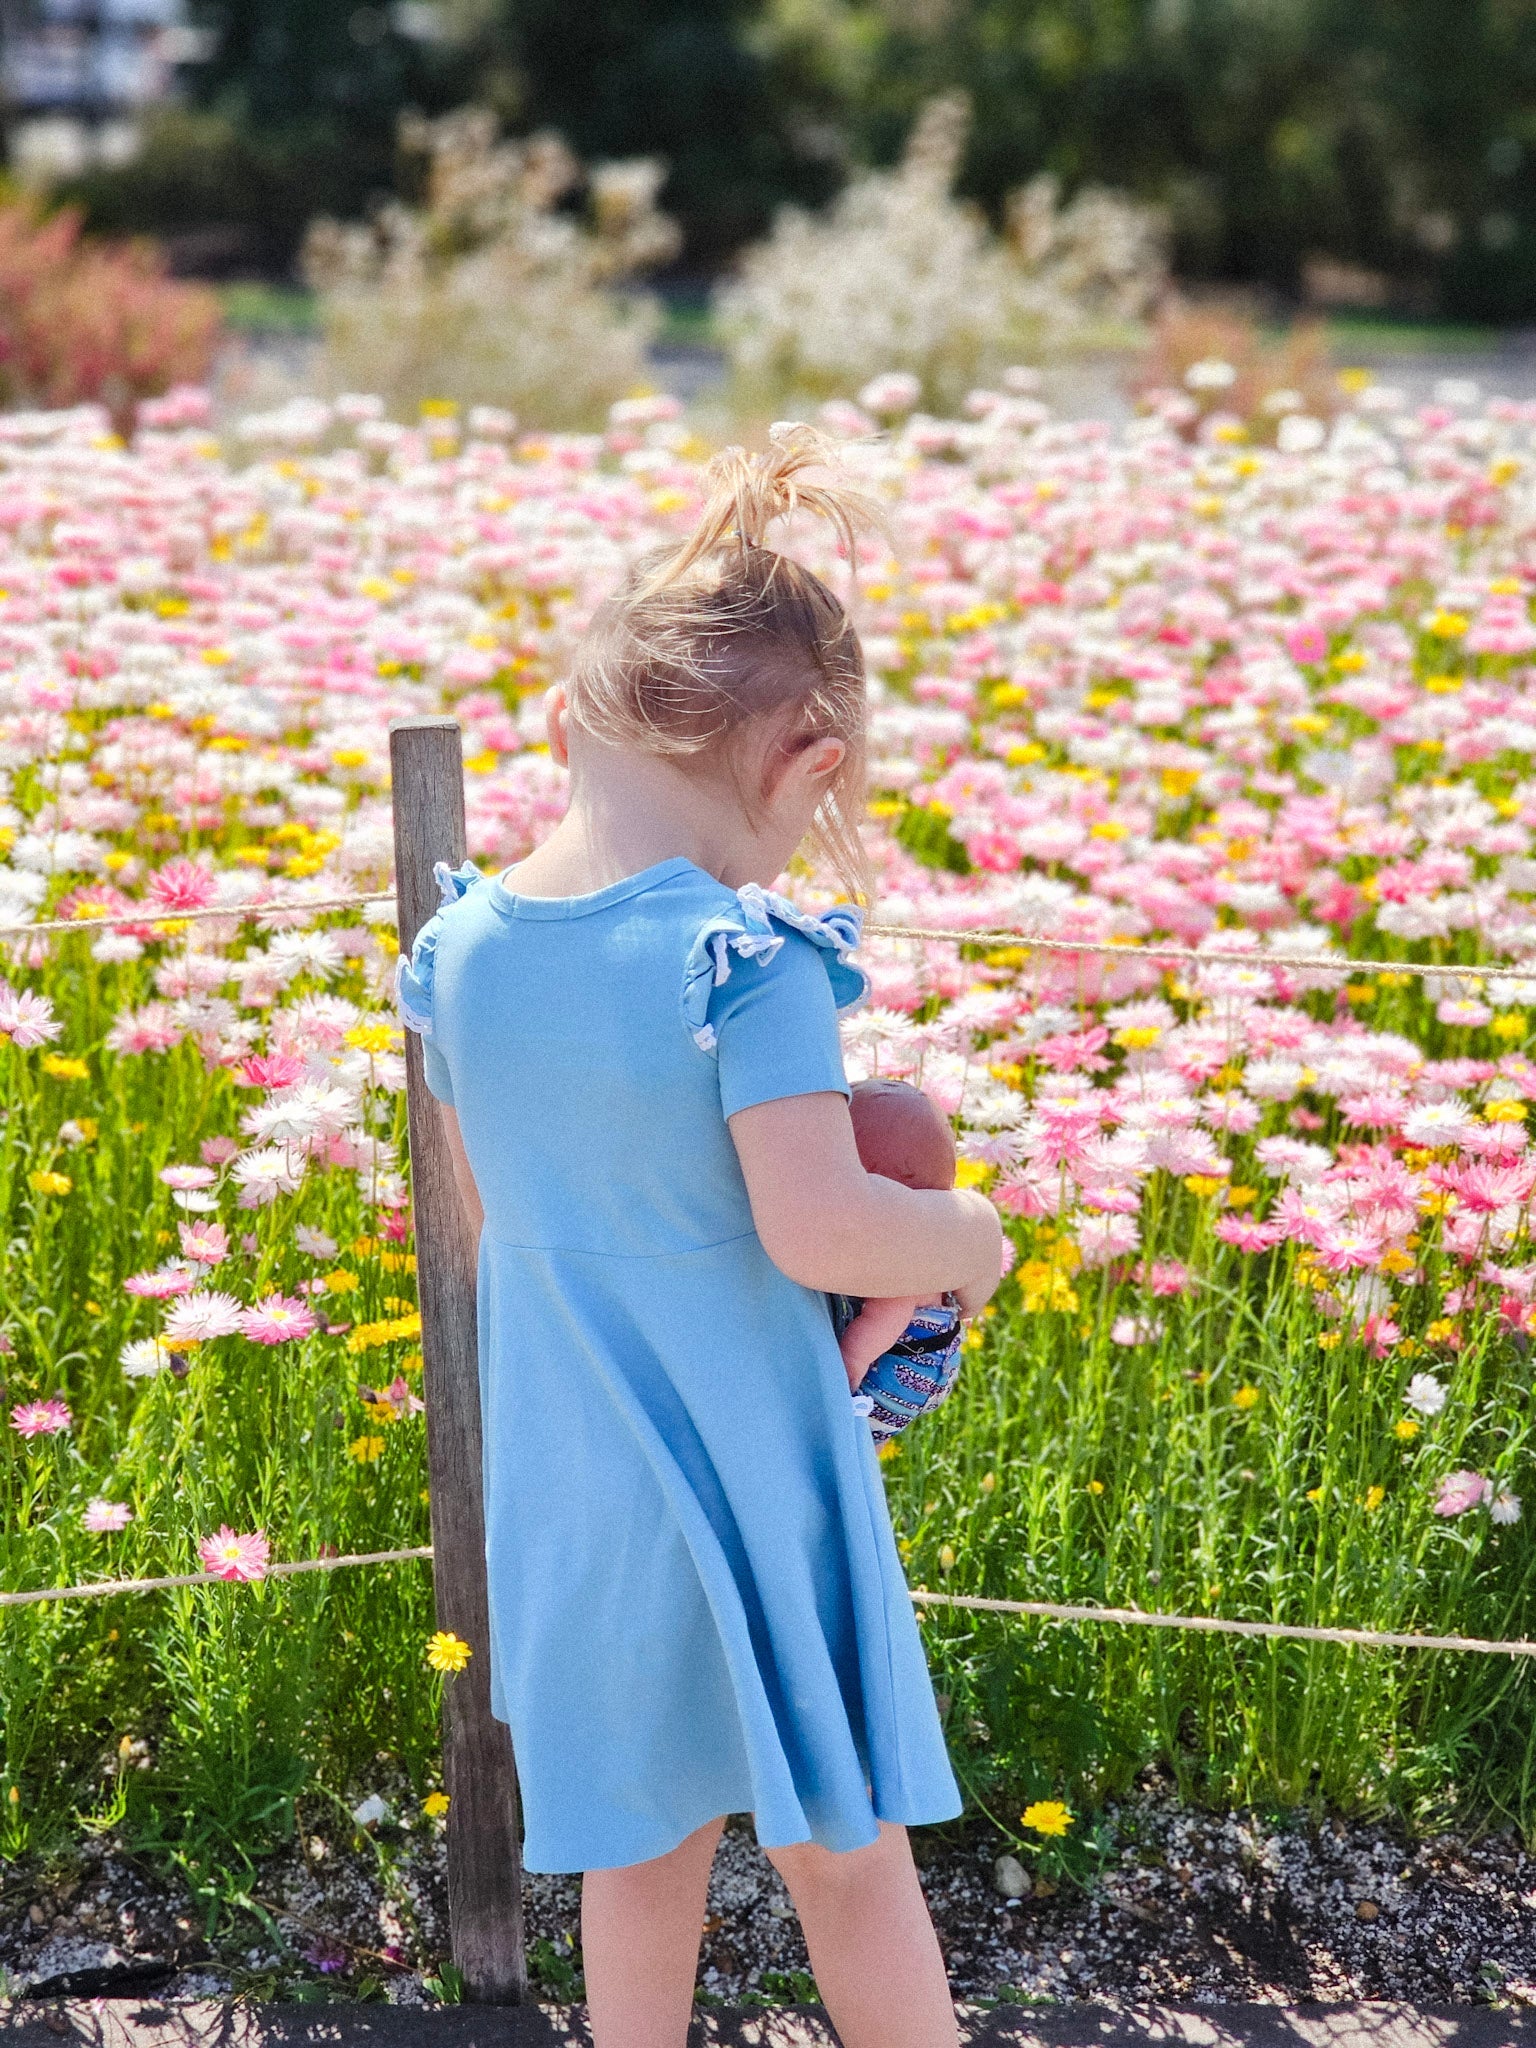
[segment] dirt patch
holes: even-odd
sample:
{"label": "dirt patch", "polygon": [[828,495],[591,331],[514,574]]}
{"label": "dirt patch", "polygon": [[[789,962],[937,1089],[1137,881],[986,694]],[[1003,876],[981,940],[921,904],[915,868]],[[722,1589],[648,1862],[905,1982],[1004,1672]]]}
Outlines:
{"label": "dirt patch", "polygon": [[[916,1851],[957,1997],[975,2000],[1222,2001],[1383,2000],[1415,2005],[1536,2002],[1536,1864],[1513,1835],[1409,1841],[1385,1826],[1193,1814],[1154,1789],[1105,1811],[1106,1862],[1093,1885],[1009,1898],[1022,1873],[999,1860],[1011,1850],[990,1826],[972,1825],[919,1834]],[[13,1864],[0,1877],[0,1991],[82,1997],[154,1990],[156,1997],[379,1998],[406,2005],[429,2002],[448,1946],[442,1827],[375,1793],[358,1821],[340,1809],[262,1864],[241,1905],[213,1912],[180,1881],[110,1840],[84,1842],[54,1861]],[[698,1978],[704,2001],[784,2000],[813,1995],[794,1907],[742,1819],[728,1826],[712,1879]],[[579,1880],[531,1876],[526,1889],[531,1976],[543,1997],[579,1995]]]}

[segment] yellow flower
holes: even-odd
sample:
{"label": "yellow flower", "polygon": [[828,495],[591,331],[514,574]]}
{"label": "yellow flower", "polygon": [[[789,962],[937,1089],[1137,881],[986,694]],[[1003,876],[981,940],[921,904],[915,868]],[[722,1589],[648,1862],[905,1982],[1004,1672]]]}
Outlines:
{"label": "yellow flower", "polygon": [[62,1080],[83,1080],[89,1077],[88,1063],[82,1059],[55,1054],[47,1054],[40,1063],[44,1072],[54,1078]]}
{"label": "yellow flower", "polygon": [[1403,1417],[1393,1425],[1393,1435],[1402,1442],[1410,1442],[1420,1433],[1421,1425],[1417,1420],[1411,1417]]}
{"label": "yellow flower", "polygon": [[1113,1042],[1126,1050],[1135,1051],[1150,1049],[1157,1043],[1162,1034],[1161,1028],[1156,1026],[1125,1026],[1113,1034]]}
{"label": "yellow flower", "polygon": [[1021,1816],[1021,1825],[1048,1837],[1065,1837],[1075,1817],[1061,1801],[1047,1800],[1032,1803]]}
{"label": "yellow flower", "polygon": [[1424,1333],[1426,1340],[1431,1343],[1443,1343],[1451,1339],[1456,1333],[1455,1323],[1449,1318],[1439,1318],[1429,1324]]}
{"label": "yellow flower", "polygon": [[1468,630],[1470,620],[1463,614],[1438,608],[1426,622],[1425,630],[1436,637],[1450,639],[1459,637]]}
{"label": "yellow flower", "polygon": [[1384,1486],[1374,1485],[1367,1490],[1363,1504],[1366,1512],[1371,1513],[1376,1511],[1382,1504],[1386,1496]]}
{"label": "yellow flower", "polygon": [[1182,799],[1192,793],[1199,781],[1199,770],[1169,768],[1161,771],[1160,782],[1163,794],[1171,799]]}
{"label": "yellow flower", "polygon": [[961,1188],[976,1188],[982,1186],[990,1176],[992,1169],[984,1162],[962,1158],[957,1162],[956,1185]]}
{"label": "yellow flower", "polygon": [[1258,1198],[1258,1189],[1244,1185],[1229,1185],[1227,1192],[1227,1206],[1234,1209],[1241,1209],[1249,1206]]}
{"label": "yellow flower", "polygon": [[1305,1496],[1308,1502],[1315,1505],[1321,1504],[1325,1496],[1326,1490],[1322,1485],[1307,1491]]}
{"label": "yellow flower", "polygon": [[73,1182],[69,1176],[49,1170],[37,1170],[29,1174],[29,1182],[34,1191],[44,1195],[64,1196],[71,1192]]}
{"label": "yellow flower", "polygon": [[1342,1334],[1337,1331],[1327,1331],[1320,1334],[1317,1340],[1319,1347],[1327,1352],[1337,1348],[1342,1340]]}
{"label": "yellow flower", "polygon": [[442,1816],[448,1811],[450,1803],[449,1795],[441,1791],[435,1791],[427,1796],[422,1803],[422,1812],[426,1817],[434,1819]]}
{"label": "yellow flower", "polygon": [[1105,1490],[1103,1482],[1095,1479],[1086,1482],[1086,1490],[1093,1496],[1101,1496]]}
{"label": "yellow flower", "polygon": [[901,1447],[898,1439],[892,1438],[887,1440],[879,1446],[877,1456],[881,1462],[891,1462],[899,1456]]}
{"label": "yellow flower", "polygon": [[421,1319],[418,1311],[395,1319],[356,1325],[348,1335],[346,1347],[349,1353],[355,1355],[397,1340],[420,1337],[421,1331]]}
{"label": "yellow flower", "polygon": [[323,1283],[328,1293],[339,1295],[347,1294],[358,1289],[361,1284],[358,1275],[346,1269],[337,1269],[323,1276]]}
{"label": "yellow flower", "polygon": [[375,1462],[381,1457],[385,1447],[385,1440],[382,1436],[372,1435],[363,1435],[353,1440],[347,1447],[347,1454],[360,1464],[368,1462]]}
{"label": "yellow flower", "polygon": [[463,1670],[472,1653],[470,1645],[451,1632],[438,1630],[429,1638],[426,1651],[426,1660],[432,1669],[444,1673],[456,1673]]}
{"label": "yellow flower", "polygon": [[1512,1010],[1495,1017],[1488,1028],[1494,1036],[1512,1041],[1523,1038],[1528,1028],[1525,1012]]}
{"label": "yellow flower", "polygon": [[957,1554],[952,1545],[946,1544],[941,1547],[939,1554],[939,1563],[941,1571],[947,1573],[953,1569],[957,1559]]}
{"label": "yellow flower", "polygon": [[1368,1005],[1376,999],[1377,989],[1369,984],[1353,984],[1347,984],[1344,992],[1348,1001],[1357,1005]]}
{"label": "yellow flower", "polygon": [[358,746],[333,750],[331,757],[333,765],[341,769],[361,768],[367,764],[369,757],[367,750]]}
{"label": "yellow flower", "polygon": [[477,774],[493,773],[498,765],[499,757],[494,750],[485,749],[465,758],[463,765],[466,771]]}
{"label": "yellow flower", "polygon": [[1201,1198],[1209,1198],[1221,1191],[1225,1183],[1220,1177],[1200,1174],[1193,1174],[1185,1177],[1184,1184],[1190,1192]]}
{"label": "yellow flower", "polygon": [[[1522,1101],[1501,1098],[1487,1102],[1483,1111],[1484,1119],[1492,1123],[1525,1121],[1527,1116],[1527,1105]],[[1505,1021],[1499,1018],[1496,1023]],[[1520,1022],[1523,1031],[1523,1018]]]}
{"label": "yellow flower", "polygon": [[1260,1390],[1252,1384],[1245,1384],[1236,1390],[1232,1398],[1235,1407],[1243,1411],[1252,1410],[1262,1398]]}

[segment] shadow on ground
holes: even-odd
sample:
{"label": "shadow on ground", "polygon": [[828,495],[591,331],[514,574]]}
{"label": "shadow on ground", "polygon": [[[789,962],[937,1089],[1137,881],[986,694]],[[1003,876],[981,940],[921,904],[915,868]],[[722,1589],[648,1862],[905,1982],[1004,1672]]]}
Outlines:
{"label": "shadow on ground", "polygon": [[[356,2004],[316,2007],[219,2003],[169,2004],[127,2000],[0,2003],[0,2040],[6,2048],[590,2048],[591,2038],[581,2006],[532,2005],[519,2008],[448,2007],[429,2011]],[[1315,2005],[1287,2007],[1257,2005],[1115,2011],[1084,2004],[1039,2008],[959,2009],[963,2048],[1227,2048],[1528,2048],[1536,2048],[1536,2020],[1517,2012],[1471,2007],[1428,2012],[1383,2004]],[[836,2048],[837,2038],[821,2009],[784,2007],[749,2013],[710,2012],[696,2017],[689,2048]]]}

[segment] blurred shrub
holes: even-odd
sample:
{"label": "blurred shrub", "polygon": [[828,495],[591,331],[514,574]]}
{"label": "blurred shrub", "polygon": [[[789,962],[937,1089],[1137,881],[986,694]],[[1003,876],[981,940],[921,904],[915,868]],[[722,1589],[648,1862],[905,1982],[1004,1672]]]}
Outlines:
{"label": "blurred shrub", "polygon": [[43,219],[32,205],[0,205],[0,401],[7,405],[66,406],[92,399],[107,404],[120,424],[127,424],[137,400],[205,376],[220,327],[220,307],[212,291],[168,279],[161,255],[146,243],[104,245],[82,241],[79,214],[68,209]]}
{"label": "blurred shrub", "polygon": [[[585,174],[558,136],[543,135],[524,142],[498,142],[494,115],[470,108],[430,123],[410,116],[402,124],[402,146],[426,163],[421,207],[391,202],[367,226],[317,220],[304,244],[305,275],[321,297],[322,381],[328,389],[377,391],[398,409],[436,398],[510,408],[543,427],[589,424],[645,375],[645,346],[658,320],[651,300],[611,288],[676,253],[678,231],[654,206],[664,168],[652,159],[602,165]],[[559,209],[584,187],[585,214]]]}
{"label": "blurred shrub", "polygon": [[139,153],[122,166],[95,168],[57,188],[56,196],[82,209],[89,230],[108,235],[151,234],[170,241],[180,266],[209,276],[234,271],[286,274],[316,211],[361,215],[373,195],[394,188],[393,143],[351,136],[335,125],[317,120],[265,129],[242,126],[224,114],[173,107],[148,121]]}
{"label": "blurred shrub", "polygon": [[1159,311],[1148,352],[1131,380],[1132,392],[1145,404],[1157,404],[1190,435],[1215,427],[1220,438],[1286,441],[1295,447],[1321,437],[1321,428],[1302,424],[1330,420],[1343,400],[1325,326],[1320,320],[1300,321],[1277,334],[1266,334],[1252,315],[1236,305],[1196,304],[1173,298]]}
{"label": "blurred shrub", "polygon": [[1036,360],[1133,336],[1162,286],[1165,272],[1160,221],[1156,212],[1107,191],[1086,189],[1063,207],[1057,181],[1043,175],[1008,198],[1003,235],[994,235],[981,211],[952,197],[969,121],[968,100],[954,93],[935,98],[922,110],[895,170],[859,174],[822,218],[785,208],[767,241],[745,254],[737,278],[717,294],[718,320],[744,400],[762,402],[797,395],[820,399],[855,389],[880,371],[897,370],[916,376],[930,405],[946,408],[1009,361]]}

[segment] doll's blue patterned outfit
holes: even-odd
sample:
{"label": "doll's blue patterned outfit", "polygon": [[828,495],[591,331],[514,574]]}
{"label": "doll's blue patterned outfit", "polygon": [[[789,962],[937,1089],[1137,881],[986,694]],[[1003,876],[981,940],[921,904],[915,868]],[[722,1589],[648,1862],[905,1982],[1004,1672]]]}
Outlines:
{"label": "doll's blue patterned outfit", "polygon": [[[938,1304],[919,1307],[896,1343],[868,1367],[853,1398],[856,1411],[866,1416],[877,1446],[902,1432],[915,1420],[941,1405],[949,1397],[958,1376],[962,1357],[963,1323],[956,1297],[946,1294]],[[835,1336],[841,1337],[864,1305],[858,1297],[832,1295],[831,1302]]]}
{"label": "doll's blue patterned outfit", "polygon": [[512,1727],[524,1802],[527,1867],[547,1872],[627,1865],[661,1855],[717,1814],[752,1812],[761,1843],[853,1849],[875,1841],[878,1821],[939,1822],[961,1811],[867,1423],[853,1410],[824,1295],[787,1279],[761,1247],[726,1119],[778,1097],[834,1090],[846,1094],[835,1012],[863,997],[865,978],[848,960],[859,915],[843,906],[816,918],[753,886],[734,892],[682,857],[591,894],[558,900],[519,896],[470,868],[442,874],[446,900],[400,971],[401,1014],[422,1037],[428,1087],[455,1106],[484,1209],[478,1299],[490,1640],[492,1707]]}

